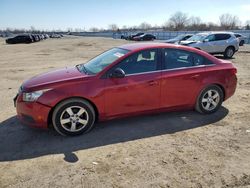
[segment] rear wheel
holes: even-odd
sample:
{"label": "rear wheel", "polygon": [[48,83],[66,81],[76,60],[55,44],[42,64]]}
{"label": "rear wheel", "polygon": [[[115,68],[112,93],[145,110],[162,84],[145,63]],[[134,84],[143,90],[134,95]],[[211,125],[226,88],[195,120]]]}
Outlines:
{"label": "rear wheel", "polygon": [[204,89],[200,94],[197,100],[195,109],[199,112],[201,113],[208,114],[216,112],[220,107],[223,101],[224,97],[223,91],[222,90],[219,86],[215,85],[211,85]]}
{"label": "rear wheel", "polygon": [[244,40],[241,40],[239,44],[239,46],[243,46],[244,44]]}
{"label": "rear wheel", "polygon": [[52,120],[53,126],[58,133],[62,135],[68,135],[73,136],[82,134],[89,131],[93,127],[95,120],[95,112],[91,104],[87,101],[82,99],[76,99],[69,99],[58,104],[55,109],[52,115]]}
{"label": "rear wheel", "polygon": [[224,53],[224,57],[228,59],[232,58],[235,52],[235,51],[234,47],[230,47],[226,48],[226,49]]}

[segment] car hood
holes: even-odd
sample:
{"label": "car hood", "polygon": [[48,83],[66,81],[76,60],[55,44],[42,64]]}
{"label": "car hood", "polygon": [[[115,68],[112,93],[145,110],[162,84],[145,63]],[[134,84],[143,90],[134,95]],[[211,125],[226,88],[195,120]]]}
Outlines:
{"label": "car hood", "polygon": [[174,43],[180,41],[176,39],[168,39],[170,40],[166,40],[165,43]]}
{"label": "car hood", "polygon": [[35,76],[25,81],[22,86],[23,90],[31,90],[44,86],[44,88],[57,84],[61,82],[70,81],[77,79],[83,79],[81,78],[89,76],[85,74],[78,71],[79,70],[75,67],[68,67],[60,69],[53,71],[52,71],[42,74]]}
{"label": "car hood", "polygon": [[199,43],[196,41],[191,41],[185,40],[187,41],[181,41],[180,44],[185,45],[194,44],[195,43]]}

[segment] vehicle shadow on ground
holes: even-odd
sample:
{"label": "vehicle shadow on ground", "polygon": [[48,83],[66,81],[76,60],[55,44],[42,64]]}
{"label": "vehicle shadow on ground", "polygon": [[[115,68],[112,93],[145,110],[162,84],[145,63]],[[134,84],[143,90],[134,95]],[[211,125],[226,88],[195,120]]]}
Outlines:
{"label": "vehicle shadow on ground", "polygon": [[53,131],[44,131],[23,126],[17,120],[16,116],[9,118],[0,124],[0,161],[10,161],[35,158],[38,157],[51,154],[64,154],[65,156],[64,160],[68,162],[75,162],[79,160],[73,152],[80,150],[97,147],[118,143],[167,134],[172,134],[177,132],[195,128],[208,125],[219,121],[226,117],[229,111],[223,107],[217,112],[210,115],[202,115],[194,111],[165,113],[121,119],[98,123],[92,131],[83,135],[75,137],[65,137],[58,135]]}
{"label": "vehicle shadow on ground", "polygon": [[224,60],[229,60],[230,61],[235,59],[235,57],[230,58],[226,58],[222,55],[215,55],[216,58]]}

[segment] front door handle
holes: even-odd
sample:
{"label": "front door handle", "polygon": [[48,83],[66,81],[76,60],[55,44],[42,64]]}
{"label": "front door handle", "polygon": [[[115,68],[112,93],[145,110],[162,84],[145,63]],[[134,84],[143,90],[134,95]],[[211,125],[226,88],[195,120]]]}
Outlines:
{"label": "front door handle", "polygon": [[193,79],[197,79],[200,75],[198,74],[196,74],[190,77]]}

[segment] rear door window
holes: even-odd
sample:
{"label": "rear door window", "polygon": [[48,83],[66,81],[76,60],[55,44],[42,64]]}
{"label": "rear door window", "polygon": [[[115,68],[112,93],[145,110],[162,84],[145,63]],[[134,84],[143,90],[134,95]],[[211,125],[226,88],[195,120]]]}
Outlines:
{"label": "rear door window", "polygon": [[215,34],[215,40],[217,41],[222,40],[226,40],[230,38],[232,36],[228,34]]}
{"label": "rear door window", "polygon": [[213,63],[204,57],[198,54],[197,54],[183,50],[175,49],[164,49],[163,55],[164,57],[163,65],[163,69],[169,69],[167,70],[182,68],[192,67],[204,65],[213,64]]}

